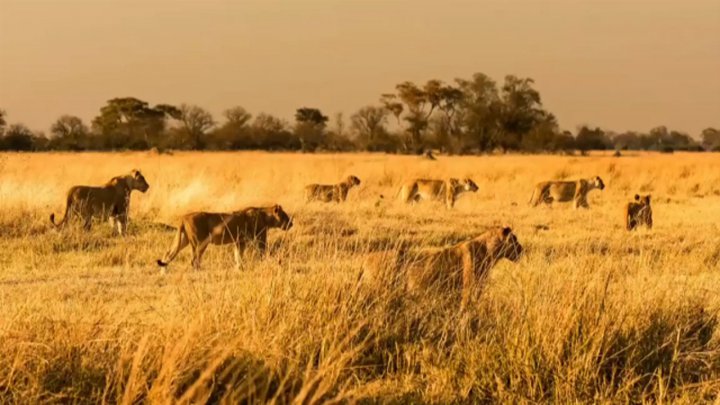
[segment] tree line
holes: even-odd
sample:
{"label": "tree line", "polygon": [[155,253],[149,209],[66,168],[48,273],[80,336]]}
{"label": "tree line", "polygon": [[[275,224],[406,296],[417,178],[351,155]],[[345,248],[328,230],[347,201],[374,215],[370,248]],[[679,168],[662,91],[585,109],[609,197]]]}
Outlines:
{"label": "tree line", "polygon": [[151,149],[212,150],[331,151],[382,151],[394,153],[420,153],[425,150],[434,149],[455,154],[485,153],[494,151],[565,152],[611,149],[619,150],[696,151],[705,150],[720,151],[720,130],[713,128],[703,130],[698,141],[685,133],[658,126],[645,133],[631,132],[618,133],[584,125],[574,133],[560,129],[555,116],[545,109],[532,79],[507,75],[501,85],[485,74],[478,73],[467,79],[457,79],[451,84],[433,79],[421,85],[408,81],[397,84],[393,92],[380,94],[377,104],[361,107],[346,120],[342,113],[336,114],[332,120],[317,108],[305,107],[297,109],[292,123],[266,113],[253,115],[239,105],[223,111],[223,119],[219,121],[203,108],[195,105],[152,104],[133,97],[114,98],[107,101],[89,125],[76,116],[62,115],[51,125],[49,135],[34,132],[21,123],[8,124],[6,113],[0,109],[0,150],[25,151],[60,150],[66,151],[145,150]]}

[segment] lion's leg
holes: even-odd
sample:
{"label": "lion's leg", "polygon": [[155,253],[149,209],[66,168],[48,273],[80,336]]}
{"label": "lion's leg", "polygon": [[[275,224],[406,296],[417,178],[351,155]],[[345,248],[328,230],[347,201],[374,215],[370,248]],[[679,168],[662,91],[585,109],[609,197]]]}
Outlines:
{"label": "lion's leg", "polygon": [[257,247],[257,249],[261,256],[265,256],[267,249],[267,230],[261,230],[255,237],[255,243]]}
{"label": "lion's leg", "polygon": [[464,250],[462,257],[462,293],[461,310],[466,309],[470,303],[471,298],[475,288],[476,282],[475,270],[472,256],[470,250]]}
{"label": "lion's leg", "polygon": [[401,201],[406,204],[409,204],[413,202],[417,202],[419,200],[419,196],[417,192],[415,187],[408,188],[404,186],[401,190]]}
{"label": "lion's leg", "polygon": [[238,240],[234,245],[234,252],[235,266],[237,270],[241,270],[242,254],[245,249],[245,242],[242,240]]}
{"label": "lion's leg", "polygon": [[123,215],[116,216],[110,216],[109,218],[111,225],[117,232],[119,236],[125,236],[127,229],[127,216]]}
{"label": "lion's leg", "polygon": [[90,231],[92,227],[92,215],[91,213],[89,214],[83,214],[82,219],[83,217],[83,229],[86,231]]}
{"label": "lion's leg", "polygon": [[125,236],[127,233],[127,225],[128,219],[124,216],[120,218],[117,221],[118,232],[120,236]]}
{"label": "lion's leg", "polygon": [[549,206],[551,206],[554,201],[554,197],[552,195],[549,191],[544,191],[540,196],[540,201],[544,203]]}
{"label": "lion's leg", "polygon": [[202,256],[210,243],[211,243],[213,237],[209,236],[206,239],[197,244],[193,244],[191,243],[193,250],[192,265],[195,270],[200,270]]}

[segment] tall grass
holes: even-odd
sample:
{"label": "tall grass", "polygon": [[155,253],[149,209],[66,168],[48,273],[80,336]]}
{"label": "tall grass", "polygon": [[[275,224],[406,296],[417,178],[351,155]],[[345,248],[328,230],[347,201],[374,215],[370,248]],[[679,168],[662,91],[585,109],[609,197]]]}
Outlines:
{"label": "tall grass", "polygon": [[[29,403],[163,403],[246,402],[305,403],[365,401],[399,403],[674,402],[695,403],[716,401],[720,387],[720,351],[717,319],[720,306],[720,157],[711,154],[566,157],[545,156],[440,157],[435,163],[412,157],[376,155],[299,155],[252,153],[180,153],[173,156],[134,154],[7,154],[0,157],[0,385],[0,402]],[[527,252],[518,263],[501,262],[495,267],[477,304],[461,314],[454,295],[408,296],[393,286],[357,282],[370,254],[408,242],[419,247],[440,247],[471,237],[496,224],[511,225]],[[271,232],[271,257],[246,256],[242,271],[235,271],[231,248],[209,247],[201,272],[190,271],[189,253],[182,253],[163,277],[153,263],[169,246],[174,234],[160,223],[172,224],[183,212],[202,209],[219,211],[278,202],[294,217],[295,227],[288,232]],[[135,167],[142,170],[152,187],[146,194],[133,194],[129,237],[113,238],[108,224],[99,224],[88,234],[75,227],[57,233],[48,225],[49,212],[62,213],[65,189],[76,184],[100,184]],[[432,203],[406,208],[391,199],[404,178],[445,176],[470,177],[481,187],[477,193],[461,197],[453,211]],[[575,211],[569,205],[532,209],[526,205],[534,183],[545,179],[587,177],[601,175],[608,188],[590,194],[590,210]],[[337,182],[352,173],[364,181],[344,205],[304,204],[301,185],[312,182]],[[640,191],[653,194],[654,229],[627,233],[622,226],[622,205]]]}

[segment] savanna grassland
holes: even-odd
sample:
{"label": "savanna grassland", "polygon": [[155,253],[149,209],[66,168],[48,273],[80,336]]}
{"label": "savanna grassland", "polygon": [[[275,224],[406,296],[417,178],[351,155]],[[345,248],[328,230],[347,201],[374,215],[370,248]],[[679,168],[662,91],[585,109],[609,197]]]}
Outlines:
{"label": "savanna grassland", "polygon": [[[306,403],[360,401],[402,403],[521,403],[714,402],[720,388],[720,154],[633,155],[439,157],[437,161],[378,154],[314,155],[253,153],[84,154],[3,154],[0,161],[0,402],[19,403],[162,403],[247,402]],[[492,270],[479,301],[462,314],[453,295],[408,296],[394,287],[357,283],[370,253],[409,242],[418,247],[442,247],[476,235],[492,225],[511,225],[526,251],[518,263],[502,261]],[[154,263],[168,248],[175,232],[169,228],[181,213],[196,210],[220,211],[278,202],[293,216],[295,225],[289,232],[271,231],[271,256],[246,255],[242,268],[236,271],[231,247],[209,247],[200,272],[190,270],[189,248],[161,275]],[[88,234],[76,226],[58,232],[49,225],[49,213],[63,214],[66,189],[75,184],[101,184],[134,168],[140,168],[151,186],[147,193],[133,192],[128,237],[114,237],[108,224],[98,222]],[[400,183],[410,177],[472,177],[480,191],[462,196],[452,211],[435,202],[406,207],[393,200]],[[599,175],[608,187],[589,195],[590,210],[575,210],[568,204],[532,209],[527,204],[535,182],[550,179],[569,179]],[[363,180],[343,205],[304,204],[301,185],[313,182],[334,183],[352,173]],[[655,228],[625,232],[621,207],[636,193],[652,193]]]}

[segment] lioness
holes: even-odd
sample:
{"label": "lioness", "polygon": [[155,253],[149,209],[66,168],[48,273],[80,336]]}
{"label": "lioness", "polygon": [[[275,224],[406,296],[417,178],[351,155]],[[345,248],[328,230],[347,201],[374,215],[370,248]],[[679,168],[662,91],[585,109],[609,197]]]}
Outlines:
{"label": "lioness", "polygon": [[471,179],[467,178],[460,180],[455,178],[451,178],[447,180],[421,179],[415,179],[404,184],[399,190],[400,200],[405,203],[418,202],[422,200],[444,200],[447,208],[452,208],[459,195],[465,192],[476,192],[479,188]]}
{"label": "lioness", "polygon": [[114,177],[102,187],[82,186],[74,186],[68,191],[64,218],[59,223],[55,223],[55,214],[50,214],[50,221],[56,228],[60,229],[74,216],[82,218],[86,231],[91,228],[93,217],[100,217],[103,221],[108,219],[120,235],[126,234],[129,209],[130,195],[133,190],[138,190],[144,193],[149,189],[149,185],[139,170],[133,170],[127,175]]}
{"label": "lioness", "polygon": [[641,196],[636,194],[634,198],[636,201],[627,203],[625,209],[625,221],[627,230],[632,230],[641,225],[644,225],[651,229],[653,225],[652,210],[650,202],[651,196],[649,195]]}
{"label": "lioness", "polygon": [[576,209],[580,207],[589,208],[587,200],[587,194],[594,189],[604,190],[605,186],[601,178],[597,176],[592,178],[573,181],[550,181],[538,183],[535,187],[529,203],[534,207],[543,202],[549,205],[554,201],[561,202],[573,201]]}
{"label": "lioness", "polygon": [[353,187],[362,184],[358,177],[351,175],[344,181],[337,184],[331,185],[312,184],[305,186],[305,194],[306,202],[316,201],[329,202],[333,201],[338,203],[346,201],[349,190]]}
{"label": "lioness", "polygon": [[422,250],[411,255],[404,247],[396,254],[380,251],[370,258],[369,265],[362,274],[364,280],[381,280],[386,284],[404,283],[408,291],[433,288],[441,291],[462,290],[462,308],[467,305],[472,293],[482,287],[482,283],[488,272],[500,259],[505,258],[515,262],[522,256],[523,248],[516,236],[509,227],[495,227],[474,238],[447,248],[436,250]]}
{"label": "lioness", "polygon": [[280,228],[284,230],[289,230],[293,224],[291,219],[280,205],[265,207],[252,207],[229,213],[218,213],[198,212],[188,214],[182,217],[175,237],[172,246],[162,260],[157,260],[157,264],[164,269],[189,243],[192,249],[192,265],[194,269],[199,270],[202,255],[209,244],[221,245],[233,243],[235,247],[234,251],[236,266],[240,267],[241,255],[249,243],[255,243],[262,254],[265,250],[267,245],[267,233],[270,228]]}

